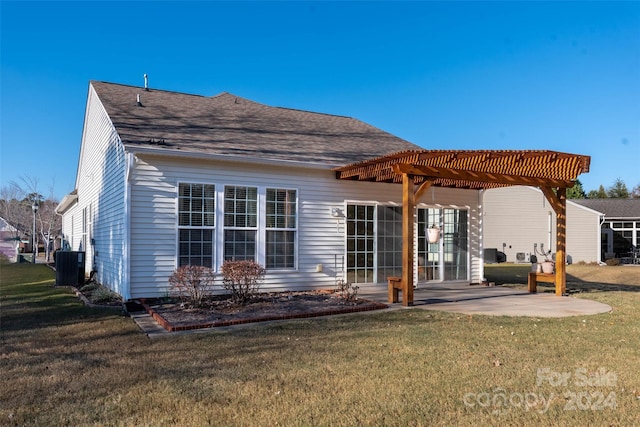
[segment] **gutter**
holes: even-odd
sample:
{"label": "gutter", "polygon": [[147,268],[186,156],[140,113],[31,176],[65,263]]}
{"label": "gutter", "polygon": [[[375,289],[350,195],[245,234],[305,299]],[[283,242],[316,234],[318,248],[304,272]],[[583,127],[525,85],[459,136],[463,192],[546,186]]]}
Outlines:
{"label": "gutter", "polygon": [[54,210],[56,214],[61,215],[65,213],[71,206],[77,203],[78,197],[78,190],[74,189],[72,192],[64,196],[60,203],[56,206],[55,210]]}
{"label": "gutter", "polygon": [[209,160],[218,160],[228,162],[233,162],[266,165],[296,167],[308,169],[333,170],[334,168],[344,166],[343,164],[318,163],[264,158],[246,157],[246,156],[222,154],[211,154],[198,152],[177,150],[170,150],[159,148],[141,147],[129,145],[125,145],[125,149],[128,153],[154,155],[165,157],[172,157]]}

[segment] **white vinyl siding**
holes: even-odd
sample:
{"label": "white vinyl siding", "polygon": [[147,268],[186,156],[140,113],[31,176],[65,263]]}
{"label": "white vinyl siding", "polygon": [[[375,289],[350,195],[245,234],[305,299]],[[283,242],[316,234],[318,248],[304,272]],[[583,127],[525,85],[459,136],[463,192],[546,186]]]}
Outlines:
{"label": "white vinyl siding", "polygon": [[[507,262],[516,262],[516,253],[534,254],[534,243],[540,250],[540,245],[544,245],[544,251],[551,250],[554,254],[556,250],[556,214],[540,190],[532,187],[516,186],[488,190],[483,194],[484,212],[484,248],[495,248],[499,251],[504,251],[507,257]],[[567,218],[566,253],[568,262],[597,262],[599,258],[599,244],[600,238],[599,213],[567,200]]]}
{"label": "white vinyl siding", "polygon": [[63,233],[69,240],[72,250],[86,250],[85,272],[89,273],[94,267],[97,273],[96,278],[100,283],[127,298],[129,297],[125,262],[124,243],[126,234],[124,209],[125,177],[126,164],[124,149],[112,124],[93,88],[89,89],[79,163],[76,181],[77,203],[63,214]]}
{"label": "white vinyl siding", "polygon": [[[132,297],[163,296],[168,290],[168,278],[177,265],[177,188],[179,182],[194,182],[215,184],[218,194],[224,186],[257,187],[258,199],[265,196],[267,189],[290,189],[295,185],[297,200],[297,226],[296,268],[269,270],[261,287],[265,290],[297,290],[313,288],[332,288],[343,273],[344,252],[346,243],[345,218],[332,216],[332,209],[337,208],[344,212],[348,203],[356,201],[402,205],[402,189],[401,185],[336,180],[332,168],[319,169],[273,166],[219,161],[170,159],[159,156],[137,154],[136,168],[132,172],[131,265]],[[478,282],[480,273],[480,259],[478,191],[433,188],[418,202],[418,206],[458,206],[469,211],[469,221],[471,281]],[[266,215],[258,213],[257,260],[265,260],[265,226]],[[215,265],[219,267],[223,261],[223,255],[217,252]],[[222,241],[224,228],[218,227],[215,232]],[[220,205],[216,211],[219,216],[224,214]],[[259,200],[258,211],[265,202]]]}

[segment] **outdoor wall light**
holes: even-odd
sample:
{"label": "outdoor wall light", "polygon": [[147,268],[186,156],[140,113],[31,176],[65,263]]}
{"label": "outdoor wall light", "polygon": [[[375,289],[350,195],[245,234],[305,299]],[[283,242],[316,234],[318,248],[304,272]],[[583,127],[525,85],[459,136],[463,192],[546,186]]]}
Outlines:
{"label": "outdoor wall light", "polygon": [[331,208],[331,216],[335,218],[342,218],[344,217],[344,213],[343,212],[340,208],[334,207],[335,208]]}

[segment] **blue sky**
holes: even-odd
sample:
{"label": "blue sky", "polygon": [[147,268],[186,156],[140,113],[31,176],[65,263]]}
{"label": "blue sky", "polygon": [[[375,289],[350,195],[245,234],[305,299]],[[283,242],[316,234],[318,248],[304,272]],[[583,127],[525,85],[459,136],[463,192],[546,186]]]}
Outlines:
{"label": "blue sky", "polygon": [[212,96],[225,91],[266,104],[355,117],[428,149],[549,149],[591,156],[591,171],[579,177],[587,191],[621,178],[630,191],[640,180],[640,2],[213,2],[0,2],[1,37],[0,186],[27,176],[38,180],[40,192],[46,194],[53,181],[58,199],[74,188],[89,79],[142,86],[144,73],[148,73],[150,87]]}

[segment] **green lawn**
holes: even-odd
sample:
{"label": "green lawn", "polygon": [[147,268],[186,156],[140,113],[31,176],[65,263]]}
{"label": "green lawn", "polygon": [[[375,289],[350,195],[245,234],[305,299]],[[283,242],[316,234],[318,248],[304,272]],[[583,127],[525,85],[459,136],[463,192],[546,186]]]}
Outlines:
{"label": "green lawn", "polygon": [[[334,425],[451,426],[514,425],[640,426],[640,269],[617,267],[569,266],[570,286],[586,291],[577,295],[611,304],[615,310],[607,314],[556,319],[472,316],[411,309],[251,325],[151,340],[144,336],[131,319],[111,310],[84,308],[69,290],[53,288],[53,273],[40,265],[1,265],[0,270],[1,348],[0,425],[120,425],[124,426],[283,425],[291,426]],[[511,275],[488,266],[486,274],[491,281],[501,276],[502,283],[523,283],[515,266]]]}

